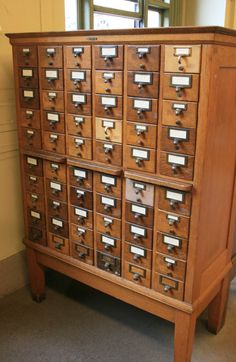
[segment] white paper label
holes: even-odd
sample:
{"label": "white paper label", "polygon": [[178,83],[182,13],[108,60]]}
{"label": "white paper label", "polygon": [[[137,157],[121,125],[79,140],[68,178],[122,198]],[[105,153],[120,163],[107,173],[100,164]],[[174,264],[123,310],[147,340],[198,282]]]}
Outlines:
{"label": "white paper label", "polygon": [[33,70],[31,69],[23,69],[22,72],[22,76],[25,77],[33,77]]}
{"label": "white paper label", "polygon": [[145,231],[147,231],[143,228],[138,227],[133,225],[131,225],[131,230],[130,228],[131,233],[139,235],[144,237],[145,235]]}
{"label": "white paper label", "polygon": [[23,48],[22,51],[24,53],[30,53],[30,49],[28,48]]}
{"label": "white paper label", "polygon": [[50,188],[53,189],[60,191],[62,190],[62,185],[54,182],[50,182]]}
{"label": "white paper label", "polygon": [[174,265],[175,263],[176,265],[176,261],[170,258],[166,257],[165,256],[164,260],[166,263]]}
{"label": "white paper label", "polygon": [[135,99],[134,102],[134,107],[135,109],[150,110],[150,106],[151,102],[152,101],[146,100]]}
{"label": "white paper label", "polygon": [[171,237],[164,235],[163,242],[166,244],[172,245],[178,247],[180,246],[180,240],[176,238]]}
{"label": "white paper label", "polygon": [[103,234],[101,239],[102,243],[108,244],[112,246],[115,246],[115,240],[112,238],[108,237],[104,235]]}
{"label": "white paper label", "polygon": [[85,195],[85,191],[80,190],[76,190],[77,196],[78,194],[81,195]]}
{"label": "white paper label", "polygon": [[169,137],[172,138],[176,138],[184,140],[188,139],[187,138],[187,131],[185,130],[169,129]]}
{"label": "white paper label", "polygon": [[75,138],[74,142],[78,145],[83,145],[84,144],[84,140],[83,139]]}
{"label": "white paper label", "polygon": [[46,78],[53,79],[57,79],[58,77],[58,70],[46,70],[45,74]]}
{"label": "white paper label", "polygon": [[146,54],[149,53],[149,48],[147,47],[138,47],[137,50],[138,53]]}
{"label": "white paper label", "polygon": [[60,202],[54,201],[53,200],[53,205],[57,207],[60,207]]}
{"label": "white paper label", "polygon": [[78,227],[77,228],[77,232],[81,234],[85,234],[86,232],[86,230],[82,228]]}
{"label": "white paper label", "polygon": [[34,92],[29,90],[24,90],[23,93],[24,97],[27,98],[34,98]]}
{"label": "white paper label", "polygon": [[75,208],[75,214],[79,216],[81,216],[85,218],[87,218],[87,211],[83,209]]}
{"label": "white paper label", "polygon": [[76,123],[83,123],[84,121],[84,117],[80,117],[76,116],[75,115],[74,120]]}
{"label": "white paper label", "polygon": [[190,84],[190,79],[192,79],[188,76],[172,76],[171,79],[171,84],[174,86],[190,86],[191,82]]}
{"label": "white paper label", "polygon": [[132,204],[131,206],[131,210],[133,213],[137,213],[142,215],[146,215],[146,211],[147,211],[145,207],[137,206],[139,205]]}
{"label": "white paper label", "polygon": [[71,74],[71,79],[74,80],[85,80],[85,71],[72,71]]}
{"label": "white paper label", "polygon": [[84,178],[84,180],[87,176],[86,175],[86,171],[81,170],[77,169],[76,170],[75,168],[73,173],[75,177]]}
{"label": "white paper label", "polygon": [[37,182],[37,177],[31,176],[29,177],[30,181]]}
{"label": "white paper label", "polygon": [[103,217],[104,224],[105,223],[107,223],[112,224],[113,222],[113,220],[109,218],[105,217]]}
{"label": "white paper label", "polygon": [[104,144],[103,147],[104,149],[108,149],[113,150],[113,145],[109,144]]}
{"label": "white paper label", "polygon": [[111,198],[103,197],[102,195],[101,199],[101,203],[105,205],[109,205],[110,206],[115,207],[115,200]]}
{"label": "white paper label", "polygon": [[58,139],[59,136],[54,134],[51,134],[49,135],[50,139],[54,141]]}
{"label": "white paper label", "polygon": [[54,170],[58,170],[60,166],[58,164],[52,163],[51,162],[50,167]]}
{"label": "white paper label", "polygon": [[147,126],[139,125],[135,125],[135,129],[138,131],[141,131],[146,132],[147,130]]}
{"label": "white paper label", "polygon": [[73,49],[73,53],[77,54],[75,53],[79,54],[77,53],[83,53],[84,49],[83,47],[74,47]]}
{"label": "white paper label", "polygon": [[101,53],[103,57],[115,57],[117,53],[117,48],[115,47],[101,47]]}
{"label": "white paper label", "polygon": [[104,127],[111,128],[115,128],[115,123],[111,121],[109,121],[103,120],[103,127],[106,128]]}
{"label": "white paper label", "polygon": [[32,217],[39,219],[41,219],[40,213],[30,210],[32,211],[30,213]]}
{"label": "white paper label", "polygon": [[46,52],[49,54],[54,54],[56,52],[55,48],[47,48]]}
{"label": "white paper label", "polygon": [[168,220],[178,221],[177,222],[179,221],[179,217],[177,216],[172,215],[168,214],[167,217]]}
{"label": "white paper label", "polygon": [[148,151],[139,149],[134,149],[136,148],[132,149],[132,156],[135,157],[146,160],[148,160]]}
{"label": "white paper label", "polygon": [[186,110],[187,106],[186,108],[186,104],[180,103],[174,103],[172,107],[174,108],[172,109],[177,109]]}
{"label": "white paper label", "polygon": [[181,202],[183,202],[183,193],[171,191],[167,190],[166,193],[166,198],[171,200],[175,200]]}
{"label": "white paper label", "polygon": [[134,246],[131,246],[130,248],[130,252],[134,254],[139,255],[143,257],[145,256],[145,250]]}
{"label": "white paper label", "polygon": [[105,184],[113,185],[114,187],[115,183],[115,178],[113,177],[102,175],[101,182]]}
{"label": "white paper label", "polygon": [[150,84],[151,82],[151,73],[135,73],[134,76],[134,82],[137,83],[146,84]]}
{"label": "white paper label", "polygon": [[114,97],[101,97],[101,101],[102,105],[104,105],[112,107],[116,107],[116,98]]}
{"label": "white paper label", "polygon": [[39,197],[35,194],[31,194],[31,198],[35,200],[38,200]]}
{"label": "white paper label", "polygon": [[144,184],[139,183],[135,182],[133,184],[134,189],[135,188],[141,190],[145,190],[146,189],[146,185]]}
{"label": "white paper label", "polygon": [[47,120],[50,121],[54,121],[59,122],[59,114],[55,113],[47,113]]}
{"label": "white paper label", "polygon": [[176,164],[178,165],[185,166],[186,162],[186,158],[182,156],[178,156],[170,154],[168,154],[168,162],[172,164]]}
{"label": "white paper label", "polygon": [[86,96],[84,95],[73,94],[72,97],[72,102],[77,103],[82,103],[80,104],[84,103],[82,104],[86,103]]}
{"label": "white paper label", "polygon": [[173,53],[177,56],[189,56],[191,52],[190,49],[190,48],[185,47],[181,48],[183,47],[179,48],[175,48],[175,53]]}
{"label": "white paper label", "polygon": [[33,116],[33,111],[27,110],[26,109],[26,113],[25,111],[26,115]]}
{"label": "white paper label", "polygon": [[30,130],[28,130],[25,132],[29,135],[34,135],[34,131]]}
{"label": "white paper label", "polygon": [[48,92],[48,97],[51,98],[56,98],[57,94],[54,92]]}
{"label": "white paper label", "polygon": [[58,226],[62,228],[63,226],[63,222],[60,220],[53,218],[52,219],[52,224]]}
{"label": "white paper label", "polygon": [[104,72],[103,74],[103,78],[108,80],[113,79],[114,79],[115,75],[114,73],[108,72]]}
{"label": "white paper label", "polygon": [[38,160],[34,158],[28,157],[27,158],[27,163],[33,165],[37,166],[38,164]]}

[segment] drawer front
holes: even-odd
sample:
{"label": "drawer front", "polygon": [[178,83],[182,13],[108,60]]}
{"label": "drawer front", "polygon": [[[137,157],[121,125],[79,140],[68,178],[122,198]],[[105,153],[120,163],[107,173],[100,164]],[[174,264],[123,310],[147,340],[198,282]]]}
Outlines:
{"label": "drawer front", "polygon": [[76,206],[77,206],[92,210],[91,209],[93,208],[93,195],[91,191],[85,190],[80,188],[70,187],[70,203]]}
{"label": "drawer front", "polygon": [[164,187],[159,187],[158,190],[158,205],[159,209],[184,215],[189,216],[191,212],[191,194],[188,192],[183,192],[178,190],[166,188]]}
{"label": "drawer front", "polygon": [[73,113],[81,115],[91,115],[91,94],[84,93],[80,93],[68,92],[67,95],[67,110],[69,113]]}
{"label": "drawer front", "polygon": [[66,46],[64,47],[65,57],[66,66],[67,68],[90,69],[91,67],[91,46],[88,46],[75,45],[71,46]]}
{"label": "drawer front", "polygon": [[168,256],[160,254],[155,254],[155,259],[154,270],[159,273],[162,274],[166,275],[172,278],[177,279],[184,282],[185,278],[186,262],[172,258]]}
{"label": "drawer front", "polygon": [[146,45],[130,45],[128,46],[127,57],[127,62],[128,70],[150,71],[159,71],[160,65],[160,46],[158,45],[148,45],[144,44]]}
{"label": "drawer front", "polygon": [[68,154],[71,156],[92,160],[92,143],[91,139],[84,138],[80,137],[68,136]]}
{"label": "drawer front", "polygon": [[20,106],[24,108],[28,108],[39,109],[39,94],[38,89],[34,88],[20,88],[20,93],[19,91],[20,99]]}
{"label": "drawer front", "polygon": [[150,270],[144,268],[136,265],[134,265],[128,262],[125,262],[124,265],[124,277],[129,280],[136,283],[136,284],[149,288],[151,287],[151,274]]}
{"label": "drawer front", "polygon": [[115,70],[119,70],[123,69],[123,45],[96,45],[98,46],[94,46],[94,55],[95,67],[96,69]]}
{"label": "drawer front", "polygon": [[53,179],[59,181],[63,183],[66,183],[66,165],[64,164],[59,163],[45,160],[44,163],[44,171],[46,178],[51,179]]}
{"label": "drawer front", "polygon": [[96,213],[96,228],[99,233],[105,233],[111,236],[116,238],[121,239],[121,220],[107,216]]}
{"label": "drawer front", "polygon": [[54,199],[64,202],[67,202],[67,192],[66,185],[54,180],[46,179],[46,186],[47,196]]}
{"label": "drawer front", "polygon": [[191,129],[172,127],[162,127],[161,140],[161,149],[167,151],[179,153],[182,153],[190,155],[194,155],[195,151],[195,147],[196,133],[195,129]]}
{"label": "drawer front", "polygon": [[156,168],[156,151],[152,149],[145,148],[141,148],[129,146],[126,146],[126,157],[125,161],[126,163],[125,167],[128,168],[136,170],[154,173]]}
{"label": "drawer front", "polygon": [[100,252],[97,252],[97,267],[101,269],[116,275],[119,276],[121,275],[121,264],[120,259]]}
{"label": "drawer front", "polygon": [[96,194],[96,211],[103,214],[117,218],[121,218],[121,200],[106,195]]}
{"label": "drawer front", "polygon": [[107,94],[111,94],[122,95],[123,93],[123,72],[119,71],[113,71],[107,72],[97,70],[95,74],[95,92],[98,93]]}
{"label": "drawer front", "polygon": [[198,111],[197,103],[189,102],[178,102],[163,100],[162,107],[162,124],[168,126],[173,126],[190,128],[194,128],[196,127],[197,119],[197,109]]}
{"label": "drawer front", "polygon": [[25,180],[25,184],[26,190],[35,193],[43,193],[44,191],[43,181],[43,177],[41,177],[33,175],[27,174]]}
{"label": "drawer front", "polygon": [[96,94],[95,97],[95,115],[99,117],[112,118],[122,119],[123,117],[123,106],[122,97],[120,96],[116,96],[100,95]]}
{"label": "drawer front", "polygon": [[129,122],[127,122],[126,125],[127,143],[131,145],[140,146],[150,148],[156,148],[157,138],[157,126],[143,123]]}
{"label": "drawer front", "polygon": [[104,142],[96,141],[95,152],[95,157],[96,161],[97,161],[117,166],[121,166],[122,164],[122,144]]}
{"label": "drawer front", "polygon": [[91,72],[90,70],[74,69],[67,69],[66,74],[66,87],[67,91],[76,92],[86,93],[90,93],[91,91]]}
{"label": "drawer front", "polygon": [[127,200],[136,202],[144,204],[150,206],[154,206],[154,186],[150,184],[145,183],[129,179],[126,179],[126,198]]}
{"label": "drawer front", "polygon": [[188,238],[189,232],[189,225],[190,221],[188,217],[181,216],[179,215],[158,210],[157,219],[157,227],[159,231],[170,234],[185,238]]}
{"label": "drawer front", "polygon": [[47,68],[41,68],[40,70],[41,88],[47,90],[56,90],[58,91],[63,90],[64,86],[63,75],[63,71],[62,69],[54,68],[53,69]]}
{"label": "drawer front", "polygon": [[117,177],[112,175],[100,173],[95,173],[95,178],[96,190],[97,192],[106,194],[110,196],[115,197],[121,198],[122,194],[121,192],[122,190],[122,181],[120,177]]}
{"label": "drawer front", "polygon": [[131,224],[126,222],[125,225],[125,240],[130,243],[138,245],[148,249],[152,249],[153,239],[153,233],[152,229],[142,227],[142,226],[134,224]]}
{"label": "drawer front", "polygon": [[73,224],[91,229],[93,228],[93,212],[89,210],[74,206],[71,205],[70,208],[70,216],[71,220],[70,220]]}
{"label": "drawer front", "polygon": [[77,187],[80,186],[86,189],[91,190],[92,190],[93,181],[92,178],[92,171],[80,168],[74,167],[75,166],[70,166],[69,169],[69,181],[70,185]]}
{"label": "drawer front", "polygon": [[179,281],[165,276],[155,272],[154,276],[154,280],[153,289],[169,297],[177,299],[182,301],[184,296],[184,283],[183,283]]}
{"label": "drawer front", "polygon": [[192,180],[193,178],[194,166],[194,158],[195,157],[186,155],[173,153],[161,152],[160,153],[160,164],[159,166],[160,170],[160,174],[166,175],[169,176],[188,180]]}
{"label": "drawer front", "polygon": [[118,120],[114,120],[101,118],[95,118],[96,130],[96,139],[103,140],[120,143],[122,142],[122,121]]}
{"label": "drawer front", "polygon": [[120,258],[120,245],[121,241],[119,239],[109,236],[111,235],[96,233],[96,246],[98,251],[106,253],[116,257]]}
{"label": "drawer front", "polygon": [[128,97],[127,100],[127,107],[128,111],[127,114],[127,118],[129,121],[144,122],[150,123],[157,124],[158,118],[158,112],[157,114],[158,109],[157,104],[158,106],[158,101],[155,99],[148,98],[144,98]]}
{"label": "drawer front", "polygon": [[61,236],[67,238],[69,237],[68,228],[68,222],[65,221],[61,219],[53,217],[49,217],[49,230],[50,232]]}
{"label": "drawer front", "polygon": [[68,114],[67,113],[66,118],[67,130],[69,134],[74,135],[91,138],[92,136],[92,118],[89,116],[84,116]]}
{"label": "drawer front", "polygon": [[31,127],[35,129],[39,129],[41,128],[40,119],[40,112],[39,110],[25,109],[20,109],[19,112],[19,117],[20,125],[23,127]]}
{"label": "drawer front", "polygon": [[63,134],[48,132],[45,131],[44,134],[44,140],[43,138],[44,145],[44,149],[47,151],[54,152],[60,154],[65,154],[65,135]]}
{"label": "drawer front", "polygon": [[37,68],[24,67],[20,67],[19,69],[18,67],[18,75],[19,83],[20,87],[27,88],[38,88],[38,72]]}
{"label": "drawer front", "polygon": [[40,67],[49,67],[62,68],[63,66],[63,56],[62,47],[60,46],[40,46],[38,47],[39,53],[39,63]]}
{"label": "drawer front", "polygon": [[51,233],[49,233],[48,236],[48,246],[52,249],[57,251],[63,254],[69,255],[69,240],[58,236]]}
{"label": "drawer front", "polygon": [[71,245],[72,253],[72,257],[77,259],[88,264],[93,265],[94,263],[94,255],[93,257],[94,252],[92,248],[91,250],[89,247],[72,242]]}
{"label": "drawer front", "polygon": [[187,101],[194,101],[194,102],[198,101],[199,93],[199,74],[185,74],[185,75],[165,73],[163,77],[163,98],[169,99],[173,99]]}
{"label": "drawer front", "polygon": [[61,133],[65,133],[65,124],[64,113],[54,112],[47,111],[43,111],[43,126],[44,130],[48,131]]}
{"label": "drawer front", "polygon": [[48,91],[44,90],[43,92],[42,90],[42,103],[43,109],[48,110],[60,112],[64,112],[64,92],[62,91]]}
{"label": "drawer front", "polygon": [[124,244],[124,257],[125,261],[128,261],[134,264],[141,266],[145,268],[151,269],[151,266],[152,254],[151,250],[146,249],[137,245],[133,245],[126,242]]}
{"label": "drawer front", "polygon": [[179,72],[199,73],[200,71],[201,49],[201,45],[192,45],[190,46],[186,45],[180,46],[182,45],[173,46],[175,45],[165,45],[165,57],[164,72]]}
{"label": "drawer front", "polygon": [[40,150],[42,147],[41,133],[40,130],[27,128],[21,127],[20,131],[21,133],[21,140],[22,146],[23,148],[31,150],[32,149]]}
{"label": "drawer front", "polygon": [[165,254],[169,256],[174,258],[186,260],[187,256],[187,252],[188,244],[187,240],[183,238],[179,238],[174,236],[170,234],[165,234],[157,232],[157,251],[163,254]]}
{"label": "drawer front", "polygon": [[129,71],[128,73],[127,94],[130,96],[148,97],[153,98],[158,98],[159,82],[159,75],[158,73],[148,72],[137,72]]}
{"label": "drawer front", "polygon": [[44,195],[43,195],[39,193],[27,192],[26,195],[26,203],[28,208],[33,209],[39,210],[41,213],[44,212]]}
{"label": "drawer front", "polygon": [[32,226],[40,229],[45,227],[45,217],[44,212],[41,212],[43,211],[28,208],[27,210],[27,214],[28,224]]}
{"label": "drawer front", "polygon": [[43,176],[43,166],[42,159],[35,157],[24,155],[24,170],[26,173],[30,173],[30,174],[39,176]]}
{"label": "drawer front", "polygon": [[154,211],[153,213],[153,208],[138,204],[127,201],[126,202],[126,219],[128,222],[148,227],[152,227],[153,225],[153,217]]}
{"label": "drawer front", "polygon": [[89,229],[73,224],[70,224],[71,239],[78,242],[78,243],[86,245],[90,247],[91,248],[93,248],[94,241],[93,240],[93,231]]}
{"label": "drawer front", "polygon": [[44,229],[40,229],[35,227],[30,226],[28,227],[27,236],[28,240],[42,245],[46,245],[46,233]]}
{"label": "drawer front", "polygon": [[15,46],[14,49],[16,53],[17,61],[17,65],[20,66],[27,66],[36,67],[38,63],[38,59],[37,48],[38,47],[29,45],[31,46],[26,45],[28,46]]}
{"label": "drawer front", "polygon": [[68,218],[68,207],[66,203],[61,202],[57,200],[49,199],[48,197],[47,201],[48,209],[48,214],[51,216],[65,220],[69,219]]}

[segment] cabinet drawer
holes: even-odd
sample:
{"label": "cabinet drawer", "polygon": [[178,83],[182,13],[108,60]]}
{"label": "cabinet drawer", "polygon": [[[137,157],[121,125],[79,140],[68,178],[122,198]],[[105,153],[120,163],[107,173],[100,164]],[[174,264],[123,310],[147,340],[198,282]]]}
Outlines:
{"label": "cabinet drawer", "polygon": [[40,46],[38,47],[39,53],[39,63],[40,67],[51,67],[62,68],[63,66],[63,56],[62,47],[60,46]]}
{"label": "cabinet drawer", "polygon": [[122,194],[121,192],[122,188],[122,184],[121,186],[122,181],[120,177],[118,177],[111,175],[103,173],[95,173],[95,179],[96,191],[102,193],[107,194],[107,195],[116,197],[121,198]]}
{"label": "cabinet drawer", "polygon": [[121,239],[121,220],[107,216],[96,213],[96,227],[97,231],[101,233],[105,233],[113,237],[115,237],[119,239]]}
{"label": "cabinet drawer", "polygon": [[35,193],[43,193],[44,191],[43,181],[43,177],[32,175],[27,174],[25,178],[25,186],[26,190]]}
{"label": "cabinet drawer", "polygon": [[167,277],[167,276],[159,274],[160,273],[155,273],[154,276],[154,280],[153,289],[169,297],[177,299],[182,301],[184,296],[184,283],[181,282],[175,279]]}
{"label": "cabinet drawer", "polygon": [[137,245],[133,245],[126,242],[124,244],[124,257],[125,261],[127,261],[145,268],[151,269],[152,253],[152,251]]}
{"label": "cabinet drawer", "polygon": [[84,245],[76,244],[78,243],[71,242],[72,256],[72,257],[77,259],[88,264],[93,265],[94,263],[94,251],[88,247]]}
{"label": "cabinet drawer", "polygon": [[24,155],[24,171],[31,174],[39,176],[43,176],[43,166],[42,159],[35,157]]}
{"label": "cabinet drawer", "polygon": [[40,119],[40,112],[39,110],[25,109],[20,109],[19,112],[19,117],[18,121],[21,126],[24,127],[31,127],[35,129],[39,129],[41,128]]}
{"label": "cabinet drawer", "polygon": [[163,100],[162,115],[162,125],[173,126],[190,128],[194,128],[196,127],[197,119],[197,103],[189,102],[175,102],[171,101]]}
{"label": "cabinet drawer", "polygon": [[74,45],[72,46],[66,46],[64,47],[65,57],[66,67],[69,68],[79,68],[90,69],[91,67],[91,46],[88,46]]}
{"label": "cabinet drawer", "polygon": [[95,152],[95,157],[94,157],[97,161],[117,166],[121,166],[122,164],[122,144],[104,142],[96,141]]}
{"label": "cabinet drawer", "polygon": [[49,217],[49,231],[52,233],[59,235],[63,237],[68,238],[68,222],[65,221],[59,218],[51,217]]}
{"label": "cabinet drawer", "polygon": [[121,275],[121,264],[120,259],[100,252],[97,252],[97,267],[101,269],[116,275],[119,276]]}
{"label": "cabinet drawer", "polygon": [[54,68],[41,68],[40,70],[41,88],[47,90],[56,90],[58,91],[63,90],[64,86],[63,77],[63,71],[62,69]]}
{"label": "cabinet drawer", "polygon": [[98,69],[106,69],[119,70],[123,69],[123,45],[96,45],[98,46],[94,46],[94,56],[95,68]]}
{"label": "cabinet drawer", "polygon": [[128,262],[125,262],[124,265],[124,278],[125,278],[139,285],[149,288],[151,287],[151,271],[142,267],[135,265],[132,264]]}
{"label": "cabinet drawer", "polygon": [[66,185],[54,180],[46,179],[46,186],[47,196],[51,198],[56,199],[60,201],[67,202],[67,190]]}
{"label": "cabinet drawer", "polygon": [[153,208],[146,206],[126,201],[126,220],[129,222],[148,227],[152,227],[153,225],[153,217],[154,211],[153,213]]}
{"label": "cabinet drawer", "polygon": [[158,104],[156,99],[144,98],[140,98],[128,97],[127,100],[127,107],[128,111],[127,114],[127,119],[130,121],[145,122],[150,123],[157,124],[157,104]]}
{"label": "cabinet drawer", "polygon": [[185,74],[185,75],[165,73],[163,77],[163,98],[169,99],[173,99],[187,101],[198,101],[199,93],[199,74]]}
{"label": "cabinet drawer", "polygon": [[128,46],[127,55],[127,62],[128,70],[151,71],[159,71],[160,63],[160,46],[158,45],[142,45],[138,44],[140,45],[130,45]]}
{"label": "cabinet drawer", "polygon": [[92,160],[92,143],[91,139],[85,138],[80,137],[68,136],[68,154],[71,156],[77,157],[79,158]]}
{"label": "cabinet drawer", "polygon": [[17,65],[20,66],[27,66],[36,67],[38,62],[37,61],[38,59],[37,48],[38,47],[29,45],[31,46],[25,45],[27,46],[15,46],[16,55],[17,59]]}
{"label": "cabinet drawer", "polygon": [[68,218],[68,208],[67,204],[59,201],[48,198],[47,201],[48,209],[48,213],[49,215],[54,217],[64,219],[62,220],[67,220]]}
{"label": "cabinet drawer", "polygon": [[58,236],[51,233],[49,233],[48,236],[48,247],[50,247],[52,249],[67,255],[69,255],[69,240]]}
{"label": "cabinet drawer", "polygon": [[194,155],[195,151],[195,146],[196,134],[195,129],[180,128],[174,127],[162,127],[161,142],[161,149],[165,151],[188,154],[189,155]]}
{"label": "cabinet drawer", "polygon": [[156,151],[152,149],[145,148],[141,148],[129,146],[126,146],[126,157],[125,161],[126,163],[125,167],[127,168],[141,171],[154,173],[156,168]]}
{"label": "cabinet drawer", "polygon": [[99,117],[104,117],[122,119],[123,117],[123,104],[122,97],[120,96],[116,96],[100,95],[96,94],[95,97],[95,115]]}
{"label": "cabinet drawer", "polygon": [[101,118],[95,118],[96,128],[96,139],[103,140],[120,143],[122,142],[122,121],[118,120],[114,120]]}
{"label": "cabinet drawer", "polygon": [[28,208],[27,210],[27,214],[28,224],[34,227],[39,228],[45,228],[45,215],[43,211]]}
{"label": "cabinet drawer", "polygon": [[147,72],[137,72],[129,71],[128,73],[127,94],[130,96],[148,97],[153,98],[158,98],[159,82],[159,73]]}
{"label": "cabinet drawer", "polygon": [[45,131],[44,134],[43,143],[44,141],[44,150],[57,153],[60,154],[65,154],[65,135],[63,134],[48,132]]}
{"label": "cabinet drawer", "polygon": [[66,183],[66,165],[64,164],[59,163],[45,160],[44,163],[44,173],[47,179],[53,179],[62,182],[62,183]]}
{"label": "cabinet drawer", "polygon": [[76,135],[84,137],[91,138],[92,136],[92,118],[89,116],[84,116],[68,114],[66,116],[67,132],[72,135]]}
{"label": "cabinet drawer", "polygon": [[120,250],[120,240],[109,235],[105,234],[96,233],[96,244],[97,250],[101,251],[99,252],[104,252],[113,256],[120,258],[121,251]]}
{"label": "cabinet drawer", "polygon": [[134,224],[131,224],[126,222],[125,225],[125,240],[133,244],[135,244],[143,247],[148,249],[152,249],[153,236],[153,232],[152,229],[142,227],[142,226]]}
{"label": "cabinet drawer", "polygon": [[189,230],[189,225],[190,221],[188,217],[180,216],[179,215],[158,210],[157,219],[157,227],[159,231],[163,232],[181,237],[186,238],[188,238]]}
{"label": "cabinet drawer", "polygon": [[33,209],[39,210],[40,212],[44,212],[45,207],[44,206],[44,195],[39,193],[27,192],[26,195],[26,203],[28,208]]}
{"label": "cabinet drawer", "polygon": [[64,92],[62,91],[49,91],[43,90],[42,93],[42,103],[43,109],[48,110],[60,112],[64,112]]}
{"label": "cabinet drawer", "polygon": [[91,115],[91,94],[87,94],[77,93],[68,92],[67,95],[67,111],[70,113],[74,113],[82,115]]}
{"label": "cabinet drawer", "polygon": [[42,148],[41,131],[37,129],[36,129],[21,127],[20,131],[21,133],[21,139],[22,147],[26,149],[33,150],[31,149],[39,150]]}
{"label": "cabinet drawer", "polygon": [[164,210],[184,215],[189,216],[191,212],[191,193],[187,192],[180,191],[175,189],[171,189],[163,187],[159,187],[158,190],[158,208]]}
{"label": "cabinet drawer", "polygon": [[131,145],[140,146],[150,148],[156,148],[157,138],[157,126],[144,123],[128,122],[126,124],[126,135],[127,143]]}
{"label": "cabinet drawer", "polygon": [[126,198],[127,200],[136,202],[144,204],[150,206],[154,206],[154,186],[150,184],[145,183],[129,179],[126,179]]}
{"label": "cabinet drawer", "polygon": [[188,244],[187,239],[177,237],[170,234],[166,234],[158,232],[157,235],[157,251],[163,254],[165,254],[169,256],[174,258],[186,260],[187,256],[187,252]]}
{"label": "cabinet drawer", "polygon": [[165,45],[165,57],[164,72],[180,72],[199,73],[200,71],[201,49],[201,45],[190,45],[192,46],[184,45]]}
{"label": "cabinet drawer", "polygon": [[39,107],[39,96],[38,89],[34,88],[20,88],[19,97],[20,95],[20,106],[24,108],[29,108],[38,109]]}
{"label": "cabinet drawer", "polygon": [[80,186],[89,190],[92,190],[93,181],[92,178],[92,171],[81,168],[70,166],[69,169],[69,181],[70,185],[77,187]]}
{"label": "cabinet drawer", "polygon": [[161,152],[160,153],[160,164],[159,166],[160,170],[160,174],[169,176],[188,180],[192,180],[193,178],[194,166],[194,158],[195,157],[186,155],[173,153]]}
{"label": "cabinet drawer", "polygon": [[66,74],[66,87],[67,91],[76,92],[86,93],[90,93],[91,91],[91,72],[90,70],[74,69],[67,69]]}
{"label": "cabinet drawer", "polygon": [[65,133],[65,124],[64,113],[45,111],[43,113],[43,126],[44,130],[48,131],[61,133]]}
{"label": "cabinet drawer", "polygon": [[185,278],[186,262],[164,255],[160,254],[156,254],[155,256],[154,269],[157,273],[164,274],[172,278],[174,278],[184,282]]}
{"label": "cabinet drawer", "polygon": [[34,227],[30,226],[28,227],[27,236],[28,240],[42,245],[46,245],[46,233],[45,229],[41,229]]}
{"label": "cabinet drawer", "polygon": [[105,71],[107,72],[97,70],[95,74],[95,92],[97,93],[110,94],[122,95],[123,93],[123,72],[119,71],[109,71],[111,72]]}
{"label": "cabinet drawer", "polygon": [[93,248],[94,243],[93,236],[93,231],[89,229],[77,225],[71,224],[70,225],[71,239],[78,242],[78,243],[86,245],[90,247],[91,248]]}
{"label": "cabinet drawer", "polygon": [[93,195],[91,191],[85,190],[80,188],[70,187],[70,203],[76,206],[82,207],[88,209],[92,209],[93,207]]}
{"label": "cabinet drawer", "polygon": [[87,228],[92,229],[93,227],[93,212],[89,210],[74,206],[71,205],[70,208],[70,214],[71,222],[79,226],[79,225]]}
{"label": "cabinet drawer", "polygon": [[27,88],[38,88],[38,72],[37,68],[24,67],[20,67],[19,69],[18,67],[18,73],[19,83],[20,87]]}
{"label": "cabinet drawer", "polygon": [[105,214],[112,217],[121,218],[121,200],[105,195],[100,194],[96,194],[96,211],[100,213]]}

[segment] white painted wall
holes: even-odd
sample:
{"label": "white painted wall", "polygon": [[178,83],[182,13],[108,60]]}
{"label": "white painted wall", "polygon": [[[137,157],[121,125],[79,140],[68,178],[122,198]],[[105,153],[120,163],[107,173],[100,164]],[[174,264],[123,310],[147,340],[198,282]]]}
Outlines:
{"label": "white painted wall", "polygon": [[226,4],[226,0],[185,0],[186,5],[185,18],[185,24],[183,25],[196,26],[215,25],[224,26]]}

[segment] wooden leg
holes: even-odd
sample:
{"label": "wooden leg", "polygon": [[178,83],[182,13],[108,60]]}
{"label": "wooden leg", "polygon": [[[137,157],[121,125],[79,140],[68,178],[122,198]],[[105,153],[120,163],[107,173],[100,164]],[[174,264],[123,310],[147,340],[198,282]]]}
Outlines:
{"label": "wooden leg", "polygon": [[226,313],[229,290],[229,288],[230,276],[228,275],[222,282],[221,288],[219,292],[209,305],[208,308],[208,330],[213,333],[216,334],[220,331],[224,324]]}
{"label": "wooden leg", "polygon": [[190,362],[191,360],[193,344],[194,340],[196,321],[196,314],[188,314],[181,311],[176,311],[175,324],[174,348],[174,362]]}
{"label": "wooden leg", "polygon": [[38,264],[35,251],[31,248],[27,248],[26,251],[28,267],[29,276],[31,291],[33,299],[37,302],[41,302],[45,297],[45,274],[44,270],[42,266]]}

